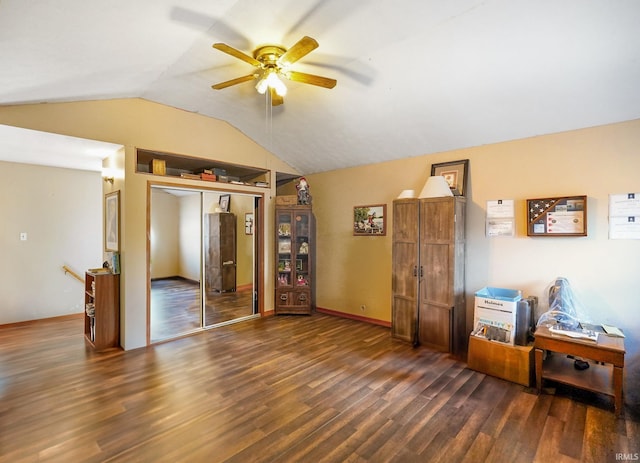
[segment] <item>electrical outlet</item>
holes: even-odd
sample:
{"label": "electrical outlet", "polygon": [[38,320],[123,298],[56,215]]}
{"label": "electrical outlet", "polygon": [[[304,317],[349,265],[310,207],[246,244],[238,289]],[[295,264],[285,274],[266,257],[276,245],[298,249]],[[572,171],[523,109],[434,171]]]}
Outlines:
{"label": "electrical outlet", "polygon": [[27,233],[25,232],[21,232],[20,235],[20,240],[22,241],[26,241],[27,239]]}

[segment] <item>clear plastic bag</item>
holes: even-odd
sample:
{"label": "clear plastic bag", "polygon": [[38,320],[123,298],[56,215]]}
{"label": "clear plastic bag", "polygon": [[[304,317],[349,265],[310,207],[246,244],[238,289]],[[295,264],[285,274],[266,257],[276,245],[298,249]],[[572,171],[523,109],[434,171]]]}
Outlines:
{"label": "clear plastic bag", "polygon": [[570,329],[578,329],[581,322],[590,322],[582,306],[573,291],[567,279],[563,277],[558,277],[547,287],[548,301],[548,310],[540,315],[536,326],[544,325],[549,326],[560,325],[565,328]]}

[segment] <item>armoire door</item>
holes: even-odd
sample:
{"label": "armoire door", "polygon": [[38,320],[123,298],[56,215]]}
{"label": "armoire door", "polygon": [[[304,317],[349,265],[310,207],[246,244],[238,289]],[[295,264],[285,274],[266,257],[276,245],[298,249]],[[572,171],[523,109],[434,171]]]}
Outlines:
{"label": "armoire door", "polygon": [[418,300],[418,275],[420,271],[418,267],[418,241],[419,237],[418,218],[418,202],[414,199],[398,200],[393,202],[393,231],[392,240],[393,244],[392,255],[392,336],[405,341],[414,342],[416,334],[416,320]]}
{"label": "armoire door", "polygon": [[421,282],[419,299],[420,343],[431,348],[445,352],[458,352],[460,341],[464,336],[465,309],[464,304],[464,198],[459,197],[426,198],[420,201],[420,265],[425,271]]}

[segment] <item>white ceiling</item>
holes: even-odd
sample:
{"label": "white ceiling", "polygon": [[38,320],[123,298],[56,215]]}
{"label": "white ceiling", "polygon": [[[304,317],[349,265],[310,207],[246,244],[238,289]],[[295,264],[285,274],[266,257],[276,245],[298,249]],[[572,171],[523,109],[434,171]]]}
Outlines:
{"label": "white ceiling", "polygon": [[[227,121],[305,174],[635,119],[640,116],[640,0],[260,0],[0,0],[0,104],[13,104],[139,97]],[[268,125],[265,101],[249,82],[215,92],[210,85],[251,73],[252,66],[212,48],[214,42],[224,42],[249,54],[258,44],[277,43],[288,47],[306,34],[318,40],[320,47],[293,65],[295,70],[336,78],[339,84],[331,90],[289,81],[285,105],[274,108]]]}
{"label": "white ceiling", "polygon": [[102,171],[102,160],[109,155],[118,151],[122,146],[115,144],[67,136],[8,126],[0,124],[0,161],[16,162],[74,169],[96,171]]}

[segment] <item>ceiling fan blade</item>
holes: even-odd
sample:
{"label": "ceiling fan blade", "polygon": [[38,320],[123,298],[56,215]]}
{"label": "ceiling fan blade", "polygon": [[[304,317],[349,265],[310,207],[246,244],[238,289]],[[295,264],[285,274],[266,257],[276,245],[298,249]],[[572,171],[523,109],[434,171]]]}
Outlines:
{"label": "ceiling fan blade", "polygon": [[290,80],[299,82],[318,86],[330,89],[335,87],[337,83],[335,79],[304,73],[293,71],[289,71],[283,74]]}
{"label": "ceiling fan blade", "polygon": [[228,54],[244,61],[254,66],[258,67],[262,66],[260,62],[254,58],[248,55],[243,52],[223,43],[215,43],[212,47]]}
{"label": "ceiling fan blade", "polygon": [[305,35],[304,37],[291,47],[279,58],[278,63],[282,66],[287,66],[294,63],[306,55],[319,46],[318,42],[314,39]]}
{"label": "ceiling fan blade", "polygon": [[252,80],[256,78],[256,74],[252,74],[237,78],[227,81],[212,85],[212,88],[218,90],[222,89],[238,84],[246,82]]}
{"label": "ceiling fan blade", "polygon": [[282,96],[278,95],[274,88],[269,87],[271,102],[272,106],[277,106],[281,105],[285,102],[284,101]]}

